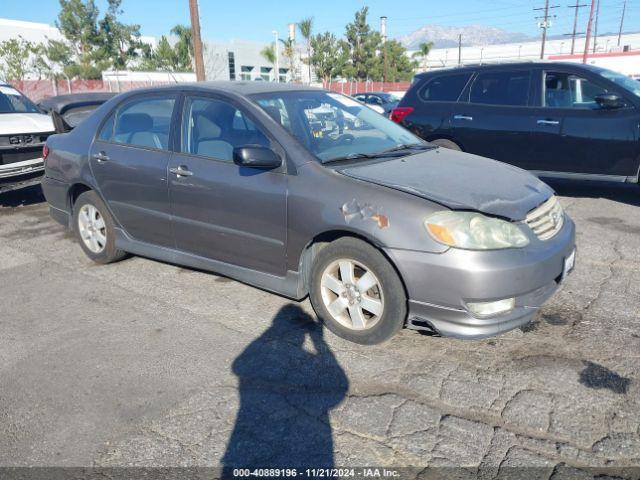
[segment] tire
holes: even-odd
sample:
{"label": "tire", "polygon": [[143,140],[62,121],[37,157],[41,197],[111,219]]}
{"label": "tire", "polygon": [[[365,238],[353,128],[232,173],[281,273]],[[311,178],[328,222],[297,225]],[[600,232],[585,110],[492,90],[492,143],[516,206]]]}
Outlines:
{"label": "tire", "polygon": [[430,143],[445,148],[457,151],[462,151],[461,147],[456,143],[448,139],[436,139],[431,141],[430,142]]}
{"label": "tire", "polygon": [[[359,239],[345,237],[330,243],[319,251],[312,265],[310,283],[310,300],[317,315],[331,331],[342,338],[359,344],[368,345],[379,344],[393,337],[404,325],[407,313],[407,299],[403,285],[394,268],[378,249]],[[352,268],[346,267],[345,262],[351,262]]]}
{"label": "tire", "polygon": [[73,206],[73,229],[77,240],[84,252],[90,259],[99,264],[109,264],[120,260],[126,257],[126,252],[116,248],[115,243],[115,223],[104,203],[94,191],[86,191],[79,196]]}

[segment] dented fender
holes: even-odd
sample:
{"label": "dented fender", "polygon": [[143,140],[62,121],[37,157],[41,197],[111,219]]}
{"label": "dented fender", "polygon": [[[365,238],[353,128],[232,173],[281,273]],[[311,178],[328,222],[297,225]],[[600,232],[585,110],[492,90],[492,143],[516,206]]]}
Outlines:
{"label": "dented fender", "polygon": [[[362,237],[378,247],[438,253],[445,252],[449,248],[434,241],[429,235],[423,225],[425,218],[434,212],[448,209],[436,203],[398,190],[348,177],[317,163],[308,163],[299,169],[297,175],[289,177],[287,213],[288,220],[287,261],[289,270],[297,271],[302,251],[319,235],[330,232],[346,232]],[[315,185],[314,194],[309,196],[308,184]],[[311,183],[307,177],[313,177]]]}

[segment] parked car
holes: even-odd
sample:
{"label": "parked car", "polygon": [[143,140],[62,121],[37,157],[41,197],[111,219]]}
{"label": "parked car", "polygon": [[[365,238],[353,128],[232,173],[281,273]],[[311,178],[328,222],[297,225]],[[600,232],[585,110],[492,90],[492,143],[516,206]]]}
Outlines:
{"label": "parked car", "polygon": [[[469,154],[436,148],[349,97],[314,88],[264,82],[214,82],[171,86],[124,93],[106,103],[70,133],[50,137],[47,142],[46,170],[42,185],[53,218],[72,229],[87,257],[104,264],[122,259],[129,253],[216,272],[299,301],[309,295],[316,313],[334,333],[352,341],[369,345],[388,339],[404,326],[467,338],[494,335],[528,323],[575,265],[574,226],[549,187],[524,170]],[[356,118],[363,128],[316,133],[317,112],[333,112],[335,123]]]}
{"label": "parked car", "polygon": [[41,112],[35,104],[12,86],[5,84],[0,84],[0,192],[7,191],[38,183],[44,169],[42,154],[43,147],[48,136],[53,133],[54,129],[51,118]]}
{"label": "parked car", "polygon": [[352,96],[357,100],[367,105],[387,117],[397,105],[400,100],[398,96],[388,92],[369,92],[367,93],[360,93]]}
{"label": "parked car", "polygon": [[550,177],[637,182],[640,168],[640,142],[638,125],[640,121],[640,84],[621,74],[590,65],[563,63],[534,62],[528,63],[474,66],[434,71],[417,75],[411,88],[392,114],[393,119],[424,139],[441,146],[489,157],[532,171],[539,176]]}
{"label": "parked car", "polygon": [[70,131],[91,114],[96,108],[115,96],[115,93],[107,92],[82,92],[55,96],[47,98],[39,103],[38,106],[41,110],[51,115],[55,128],[56,133],[65,133]]}

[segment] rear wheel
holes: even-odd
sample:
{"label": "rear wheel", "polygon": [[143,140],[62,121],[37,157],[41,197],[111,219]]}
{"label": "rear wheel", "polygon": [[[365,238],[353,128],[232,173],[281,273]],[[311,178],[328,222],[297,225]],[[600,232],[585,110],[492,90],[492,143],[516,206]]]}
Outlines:
{"label": "rear wheel", "polygon": [[320,251],[314,260],[311,275],[310,299],[316,313],[329,329],[342,338],[361,344],[377,344],[389,339],[404,325],[406,314],[406,294],[397,273],[381,252],[365,242],[352,238],[342,238],[329,244]]}
{"label": "rear wheel", "polygon": [[430,143],[445,148],[458,151],[462,151],[461,147],[456,143],[451,140],[447,139],[434,139],[436,140],[431,140]]}
{"label": "rear wheel", "polygon": [[126,256],[126,252],[116,248],[115,243],[115,224],[108,210],[100,198],[92,190],[81,194],[77,199],[74,205],[74,231],[80,245],[87,256],[97,263],[106,264],[121,260]]}

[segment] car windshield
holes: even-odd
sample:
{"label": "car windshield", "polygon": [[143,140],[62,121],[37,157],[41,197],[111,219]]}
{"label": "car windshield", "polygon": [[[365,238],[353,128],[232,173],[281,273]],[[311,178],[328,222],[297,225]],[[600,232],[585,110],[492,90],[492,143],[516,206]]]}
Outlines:
{"label": "car windshield", "polygon": [[34,103],[15,89],[9,86],[4,85],[0,85],[0,114],[13,113],[40,113],[40,112]]}
{"label": "car windshield", "polygon": [[344,159],[351,159],[369,157],[393,151],[400,155],[403,149],[420,148],[427,147],[423,141],[406,130],[368,107],[348,97],[339,94],[322,91],[290,91],[256,95],[252,97],[263,110],[286,129],[323,163]]}
{"label": "car windshield", "polygon": [[640,97],[640,83],[629,77],[620,73],[613,71],[605,69],[599,69],[599,73],[608,80],[612,81],[628,91],[639,97]]}

